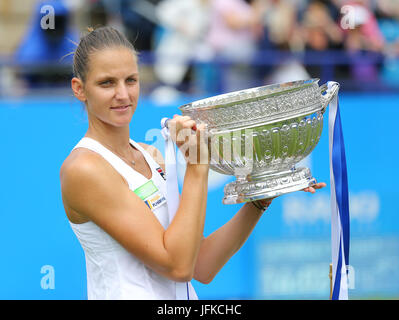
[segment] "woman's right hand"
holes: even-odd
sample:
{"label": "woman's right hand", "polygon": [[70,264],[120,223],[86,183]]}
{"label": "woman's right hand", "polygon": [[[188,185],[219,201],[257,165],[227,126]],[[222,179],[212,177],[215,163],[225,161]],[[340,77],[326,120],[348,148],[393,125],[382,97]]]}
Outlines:
{"label": "woman's right hand", "polygon": [[174,115],[173,119],[168,121],[168,127],[172,139],[176,144],[186,160],[187,164],[196,164],[209,165],[209,154],[206,133],[206,123],[198,124],[188,116]]}

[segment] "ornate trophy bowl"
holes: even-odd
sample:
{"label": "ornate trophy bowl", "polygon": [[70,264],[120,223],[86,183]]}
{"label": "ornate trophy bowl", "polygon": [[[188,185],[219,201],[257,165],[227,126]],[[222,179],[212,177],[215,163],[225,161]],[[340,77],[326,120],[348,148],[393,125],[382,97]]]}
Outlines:
{"label": "ornate trophy bowl", "polygon": [[264,86],[220,95],[200,100],[179,107],[182,113],[201,123],[206,123],[208,127],[208,144],[210,155],[210,168],[219,173],[236,176],[236,180],[226,185],[224,189],[223,204],[230,204],[246,202],[275,197],[287,193],[303,189],[316,183],[308,167],[295,168],[295,164],[302,160],[313,151],[321,136],[323,125],[323,114],[330,101],[338,93],[339,83],[334,83],[328,91],[327,84],[318,87],[319,78]]}

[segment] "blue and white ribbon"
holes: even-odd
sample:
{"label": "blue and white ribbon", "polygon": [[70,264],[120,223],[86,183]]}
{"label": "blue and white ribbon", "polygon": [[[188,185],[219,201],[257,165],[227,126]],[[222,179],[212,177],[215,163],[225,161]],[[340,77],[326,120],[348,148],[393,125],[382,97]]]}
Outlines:
{"label": "blue and white ribbon", "polygon": [[[338,98],[337,92],[329,104],[329,143],[330,165],[331,208],[331,235],[332,269],[332,300],[348,300],[348,272],[349,260],[350,228],[349,205],[348,193],[347,170],[343,135],[340,114]],[[328,82],[328,86],[327,93],[331,92],[333,87],[339,85],[335,82]]]}
{"label": "blue and white ribbon", "polygon": [[[176,153],[175,146],[170,136],[170,133],[167,124],[168,118],[164,118],[161,120],[162,134],[165,140],[165,160],[166,182],[166,193],[167,203],[169,218],[169,224],[171,223],[177,211],[180,202],[176,165]],[[190,292],[189,283],[176,282],[176,300],[190,300]]]}

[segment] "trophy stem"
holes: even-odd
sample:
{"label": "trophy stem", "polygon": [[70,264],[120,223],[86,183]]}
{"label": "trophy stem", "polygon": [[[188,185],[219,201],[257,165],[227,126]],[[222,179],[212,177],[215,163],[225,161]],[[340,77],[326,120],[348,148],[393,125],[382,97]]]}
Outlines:
{"label": "trophy stem", "polygon": [[300,168],[272,173],[249,176],[245,179],[238,179],[226,185],[224,191],[223,204],[234,204],[272,198],[288,193],[301,190],[307,187],[314,185],[316,182],[311,173],[309,168],[304,167]]}

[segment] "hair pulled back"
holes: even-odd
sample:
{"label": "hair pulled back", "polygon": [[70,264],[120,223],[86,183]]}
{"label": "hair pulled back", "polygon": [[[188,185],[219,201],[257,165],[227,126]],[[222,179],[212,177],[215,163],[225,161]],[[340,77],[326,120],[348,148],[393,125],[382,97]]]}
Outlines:
{"label": "hair pulled back", "polygon": [[111,27],[100,27],[95,29],[91,28],[88,28],[89,33],[82,37],[74,54],[73,65],[73,71],[75,76],[85,82],[89,66],[89,56],[93,53],[105,49],[117,47],[125,47],[131,50],[136,58],[137,57],[137,53],[134,47],[122,33]]}

